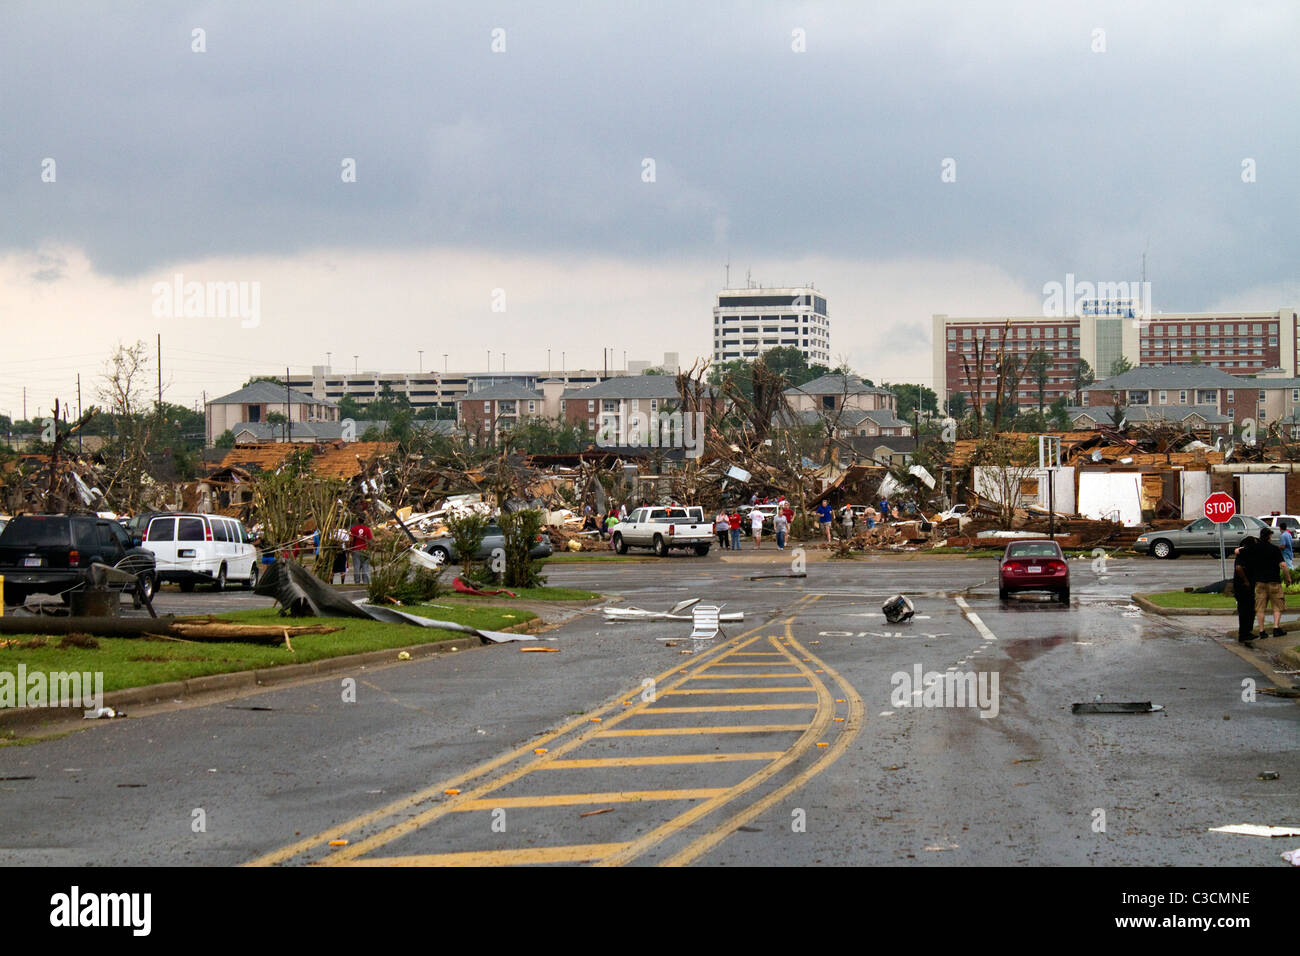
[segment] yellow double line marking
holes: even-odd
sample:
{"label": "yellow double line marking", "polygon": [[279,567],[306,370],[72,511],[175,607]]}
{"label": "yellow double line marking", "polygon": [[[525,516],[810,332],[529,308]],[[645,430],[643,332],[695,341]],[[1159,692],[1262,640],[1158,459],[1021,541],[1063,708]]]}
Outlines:
{"label": "yellow double line marking", "polygon": [[[592,714],[581,715],[550,732],[461,774],[456,775],[401,799],[292,843],[248,862],[246,866],[269,866],[289,861],[302,854],[321,848],[430,800],[442,797],[446,790],[454,789],[534,754],[535,749],[552,742],[580,728],[586,729],[566,745],[546,757],[553,759],[600,732],[601,727],[609,727],[641,709],[644,703],[628,708],[621,708],[622,700],[639,698],[642,689],[640,685],[615,697]],[[759,639],[758,633],[767,625],[758,625],[733,639],[732,646],[721,644],[699,655],[697,661],[708,660],[750,645]],[[539,761],[534,761],[462,796],[467,799],[499,788],[538,766]],[[372,845],[380,845],[418,826],[414,821],[435,818],[447,812],[458,798],[440,803],[429,811],[407,820],[400,833]],[[330,863],[352,861],[358,854],[358,848],[371,845],[373,837],[333,854],[322,862]],[[679,668],[672,667],[653,678],[657,685],[679,674]],[[599,724],[590,723],[590,716],[603,716],[617,710],[621,712]],[[682,682],[682,677],[667,686],[672,687]],[[805,595],[796,604],[809,599]],[[388,834],[387,829],[376,836]]]}
{"label": "yellow double line marking", "polygon": [[[624,864],[766,781],[810,750],[830,726],[835,709],[827,686],[774,637],[768,640],[774,651],[756,652],[742,650],[758,641],[763,625],[699,656],[695,673],[682,676],[676,667],[656,677],[656,683],[668,681],[660,696],[682,693],[816,693],[817,702],[699,707],[620,707],[622,700],[640,693],[639,689],[623,694],[594,712],[599,715],[615,714],[594,725],[588,713],[527,744],[455,777],[252,861],[248,865],[270,865],[286,861],[378,823],[524,758],[519,766],[385,828],[318,861],[325,865],[492,865],[596,861],[602,865]],[[540,807],[689,799],[699,803],[636,840],[626,842],[385,857],[369,856],[374,851],[450,813],[513,807]],[[767,765],[733,787],[672,790],[645,790],[516,797],[486,797],[536,770],[549,770],[745,762],[767,761]],[[789,749],[781,751],[568,759],[562,757],[595,737],[621,737],[748,733],[789,732],[802,734]],[[685,681],[712,678],[701,674],[719,658],[740,655],[787,658],[777,666],[794,666],[797,672],[774,677],[805,677],[811,687],[677,690]],[[835,745],[823,758],[784,786],[691,843],[667,862],[688,862],[712,847],[753,815],[825,768],[845,750],[861,723],[862,702],[850,686],[831,669],[814,662],[841,684],[851,704],[849,717]],[[616,724],[640,714],[771,710],[816,709],[811,723],[706,727],[616,729]],[[585,729],[538,758],[526,759],[540,745],[552,742],[585,725]],[[792,639],[789,617],[785,623],[785,641],[802,655],[808,653]]]}

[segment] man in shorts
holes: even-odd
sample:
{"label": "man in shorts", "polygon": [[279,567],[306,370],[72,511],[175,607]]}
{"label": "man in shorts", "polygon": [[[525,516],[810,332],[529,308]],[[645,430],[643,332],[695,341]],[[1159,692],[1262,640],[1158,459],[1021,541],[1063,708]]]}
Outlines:
{"label": "man in shorts", "polygon": [[1271,542],[1272,529],[1265,527],[1259,531],[1259,543],[1251,549],[1249,558],[1253,572],[1251,576],[1255,582],[1255,600],[1258,626],[1261,640],[1270,636],[1265,629],[1266,612],[1271,608],[1273,619],[1273,636],[1282,636],[1285,632],[1280,628],[1281,616],[1286,604],[1282,584],[1283,573],[1289,581],[1290,573],[1285,564],[1281,550]]}

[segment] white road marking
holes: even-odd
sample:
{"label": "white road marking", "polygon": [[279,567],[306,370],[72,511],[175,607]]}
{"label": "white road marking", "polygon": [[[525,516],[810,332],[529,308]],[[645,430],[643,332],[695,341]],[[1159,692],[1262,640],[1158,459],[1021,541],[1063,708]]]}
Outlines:
{"label": "white road marking", "polygon": [[954,600],[966,618],[987,641],[992,641],[996,640],[996,636],[970,607],[963,597],[958,596]]}

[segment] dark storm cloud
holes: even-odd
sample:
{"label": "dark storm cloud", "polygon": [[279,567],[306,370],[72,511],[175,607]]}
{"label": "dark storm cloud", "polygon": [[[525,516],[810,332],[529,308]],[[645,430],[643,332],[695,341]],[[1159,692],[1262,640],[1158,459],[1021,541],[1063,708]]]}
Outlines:
{"label": "dark storm cloud", "polygon": [[[805,256],[973,258],[998,264],[1035,288],[1070,271],[1088,279],[1136,279],[1140,254],[1147,249],[1159,308],[1197,308],[1233,290],[1296,279],[1300,181],[1294,160],[1300,75],[1292,48],[1300,15],[1282,3],[1244,10],[1206,5],[1114,6],[777,4],[382,4],[8,5],[0,15],[0,59],[6,66],[0,134],[0,247],[29,251],[50,239],[84,247],[98,270],[125,276],[208,255],[294,254],[314,247],[408,247],[432,244],[580,258],[597,252],[635,259]],[[356,159],[357,183],[340,182],[342,159]],[[956,183],[940,182],[941,160],[956,160]],[[57,160],[57,182],[41,182],[43,158]],[[205,29],[207,53],[190,52],[194,27]],[[795,28],[806,30],[807,53],[790,49]],[[1241,162],[1257,163],[1257,182],[1242,183]],[[505,53],[490,51],[496,27],[505,29]],[[1096,27],[1105,29],[1106,52],[1092,53]],[[646,157],[656,163],[656,182],[641,181]]]}

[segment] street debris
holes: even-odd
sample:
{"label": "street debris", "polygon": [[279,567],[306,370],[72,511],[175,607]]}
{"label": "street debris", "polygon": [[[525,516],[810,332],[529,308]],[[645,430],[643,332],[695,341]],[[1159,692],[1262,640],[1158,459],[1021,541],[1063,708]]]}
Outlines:
{"label": "street debris", "polygon": [[1099,702],[1076,703],[1072,704],[1072,714],[1128,714],[1157,712],[1164,710],[1163,705],[1154,704],[1148,701],[1144,702]]}
{"label": "street debris", "polygon": [[[700,602],[701,598],[693,598],[679,602],[667,611],[651,611],[634,606],[622,607],[610,607],[602,609],[602,613],[607,621],[615,622],[642,621],[694,621],[694,615],[687,612]],[[720,613],[717,619],[721,622],[743,622],[744,616],[742,611]]]}
{"label": "street debris", "polygon": [[99,707],[99,708],[85,711],[82,719],[111,719],[119,717],[125,717],[126,713],[120,713],[109,707]]}
{"label": "street debris", "polygon": [[895,595],[887,600],[881,607],[888,623],[895,624],[905,622],[911,619],[916,611],[913,602],[904,595]]}
{"label": "street debris", "polygon": [[607,813],[614,812],[615,808],[613,806],[596,810],[588,811],[578,814],[579,818],[583,818]]}
{"label": "street debris", "polygon": [[488,590],[476,588],[464,582],[457,576],[453,581],[453,589],[458,593],[477,596],[488,596],[507,595],[511,597],[519,597],[515,593],[505,589]]}
{"label": "street debris", "polygon": [[1267,781],[1277,780],[1280,779],[1280,775],[1278,771],[1266,770],[1260,772],[1257,776],[1256,780]]}
{"label": "street debris", "polygon": [[1235,824],[1213,828],[1209,828],[1209,832],[1216,832],[1263,837],[1285,837],[1300,836],[1300,827],[1245,824]]}
{"label": "street debris", "polygon": [[1282,852],[1281,856],[1282,858],[1294,866],[1300,866],[1300,847],[1289,851]]}
{"label": "street debris", "polygon": [[479,629],[459,623],[437,620],[403,612],[392,608],[351,601],[297,563],[280,559],[258,581],[254,593],[275,598],[281,605],[281,613],[293,616],[309,616],[366,618],[386,623],[405,623],[427,628],[455,631],[474,635],[487,642],[500,643],[519,641],[554,640],[533,635]]}
{"label": "street debris", "polygon": [[786,571],[788,572],[770,573],[762,573],[749,576],[749,580],[757,580],[773,578],[807,578],[806,572],[802,572]]}

